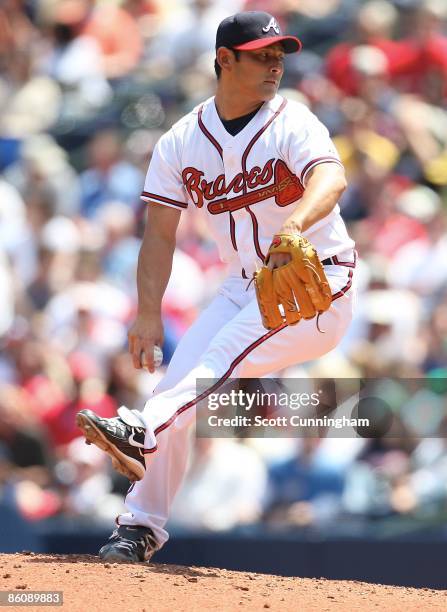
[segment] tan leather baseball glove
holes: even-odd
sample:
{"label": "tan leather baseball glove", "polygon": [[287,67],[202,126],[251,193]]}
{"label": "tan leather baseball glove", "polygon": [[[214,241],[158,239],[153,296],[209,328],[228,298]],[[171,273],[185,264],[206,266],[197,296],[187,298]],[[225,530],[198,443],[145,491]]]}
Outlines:
{"label": "tan leather baseball glove", "polygon": [[278,268],[271,270],[265,265],[254,275],[257,299],[264,327],[268,329],[274,329],[285,322],[290,325],[298,323],[301,318],[310,319],[329,309],[332,301],[331,290],[322,265],[315,249],[307,239],[297,234],[279,234],[274,236],[264,264],[267,264],[272,253],[288,253],[292,256],[290,262]]}

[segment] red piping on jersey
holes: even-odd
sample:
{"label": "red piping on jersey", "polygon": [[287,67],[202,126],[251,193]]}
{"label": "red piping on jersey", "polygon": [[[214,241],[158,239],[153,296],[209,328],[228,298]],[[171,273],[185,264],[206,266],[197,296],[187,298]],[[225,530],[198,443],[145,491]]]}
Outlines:
{"label": "red piping on jersey", "polygon": [[230,235],[232,244],[235,251],[237,251],[238,250],[236,241],[235,232],[235,222],[233,217],[231,211],[229,212],[230,220]]}
{"label": "red piping on jersey", "polygon": [[[127,497],[131,492],[134,488],[136,483],[135,481],[133,482],[132,482],[127,491],[126,494],[124,502],[126,502]],[[120,526],[119,521],[119,517],[122,515],[120,514],[116,517],[115,521],[118,526]]]}
{"label": "red piping on jersey", "polygon": [[[204,124],[202,118],[203,105],[199,108],[198,117],[198,121],[199,127],[208,140],[210,141],[217,150],[223,162],[223,151],[222,147],[216,139],[212,135],[207,129]],[[237,247],[235,235],[235,222],[230,210],[229,214],[230,222],[230,234],[232,245],[235,251],[238,251]]]}
{"label": "red piping on jersey", "polygon": [[353,271],[351,268],[349,271],[347,284],[335,294],[332,295],[332,301],[334,301],[339,298],[343,296],[350,288],[352,284]]}
{"label": "red piping on jersey", "polygon": [[301,180],[302,185],[306,174],[311,168],[312,166],[327,162],[328,163],[337,163],[343,167],[339,159],[335,157],[331,156],[325,156],[316,158],[308,163],[304,168],[301,174],[300,180]]}
{"label": "red piping on jersey", "polygon": [[189,205],[187,203],[181,202],[162,196],[152,193],[144,191],[142,193],[142,197],[147,197],[154,200],[160,200],[160,201],[175,205],[175,206],[186,209]]}
{"label": "red piping on jersey", "polygon": [[[197,397],[181,407],[172,415],[168,421],[158,427],[154,432],[156,436],[165,429],[182,413],[207,397],[222,385],[230,376],[238,364],[253,350],[265,341],[286,327],[288,323],[284,323],[273,330],[269,331],[247,347],[244,351],[233,360],[228,369],[216,383]],[[143,450],[143,454],[149,454],[155,452],[157,449],[157,445],[153,448]]]}
{"label": "red piping on jersey", "polygon": [[248,155],[251,149],[255,143],[262,134],[270,125],[282,111],[285,107],[287,103],[287,99],[283,99],[283,101],[278,109],[262,128],[257,132],[248,145],[245,150],[242,156],[242,169],[244,177],[244,193],[246,193],[246,183],[245,179],[246,173],[246,163]]}
{"label": "red piping on jersey", "polygon": [[198,121],[199,127],[204,134],[217,150],[222,160],[223,160],[223,151],[222,147],[219,143],[207,129],[204,124],[202,118],[203,104],[198,111]]}
{"label": "red piping on jersey", "polygon": [[259,240],[258,224],[256,216],[252,210],[247,206],[246,209],[250,215],[252,220],[253,236],[254,243],[256,252],[259,258],[264,262],[265,258],[260,247]]}
{"label": "red piping on jersey", "polygon": [[354,262],[341,262],[336,255],[333,258],[337,265],[338,265],[350,268],[348,275],[348,280],[346,285],[335,294],[332,295],[332,301],[333,301],[341,297],[349,290],[352,284],[353,270],[356,266],[357,257],[357,253],[354,248]]}
{"label": "red piping on jersey", "polygon": [[334,262],[335,265],[345,266],[346,267],[354,268],[356,267],[357,253],[354,249],[354,261],[352,262],[340,261],[337,256],[338,255],[334,255],[332,258]]}
{"label": "red piping on jersey", "polygon": [[[249,153],[255,143],[263,133],[283,110],[287,104],[287,100],[284,98],[279,108],[267,122],[254,136],[246,148],[242,156],[242,171],[244,179],[243,188],[243,193],[247,194],[246,174],[247,176],[246,164]],[[265,258],[260,248],[258,233],[258,223],[255,215],[247,205],[246,209],[250,214],[252,221],[253,240],[254,242],[256,252],[259,258],[264,262]]]}

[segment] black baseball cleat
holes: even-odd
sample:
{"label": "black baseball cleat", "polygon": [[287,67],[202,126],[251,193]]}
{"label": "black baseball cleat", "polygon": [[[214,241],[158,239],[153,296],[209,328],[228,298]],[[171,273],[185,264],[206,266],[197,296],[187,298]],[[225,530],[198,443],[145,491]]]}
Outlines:
{"label": "black baseball cleat", "polygon": [[99,551],[99,557],[103,560],[109,562],[126,562],[131,563],[149,561],[158,548],[154,535],[151,529],[143,526],[131,526],[123,525],[115,529],[107,542]]}
{"label": "black baseball cleat", "polygon": [[123,406],[117,410],[119,416],[112,418],[101,418],[90,410],[86,409],[79,412],[76,417],[76,424],[83,432],[88,444],[93,443],[111,456],[113,467],[132,482],[143,479],[145,472],[145,461],[143,452],[145,436],[145,426],[139,413]]}

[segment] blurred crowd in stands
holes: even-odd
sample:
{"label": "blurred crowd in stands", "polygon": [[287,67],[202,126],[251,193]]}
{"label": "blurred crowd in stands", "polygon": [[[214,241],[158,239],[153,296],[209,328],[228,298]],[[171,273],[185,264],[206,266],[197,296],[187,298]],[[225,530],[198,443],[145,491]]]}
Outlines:
{"label": "blurred crowd in stands", "polygon": [[[342,212],[356,243],[360,258],[355,273],[359,294],[356,318],[340,347],[320,361],[276,374],[280,376],[438,378],[441,384],[415,404],[410,393],[397,411],[400,433],[393,438],[195,439],[190,471],[173,509],[172,523],[186,528],[220,530],[263,521],[274,528],[333,525],[343,518],[377,519],[407,517],[441,523],[447,514],[447,477],[445,380],[447,371],[447,3],[443,0],[119,0],[2,0],[0,10],[0,505],[13,507],[28,521],[61,515],[108,523],[120,512],[128,482],[113,473],[108,457],[79,438],[73,415],[85,406],[110,417],[121,403],[140,410],[164,371],[151,375],[134,369],[127,353],[127,329],[134,315],[136,302],[135,271],[146,206],[139,199],[150,154],[161,133],[199,101],[213,94],[215,79],[213,67],[215,29],[222,18],[240,10],[265,10],[275,14],[285,31],[297,35],[305,45],[301,55],[287,57],[282,93],[309,106],[329,128],[346,168],[349,186],[341,202]],[[164,300],[165,365],[185,329],[215,292],[224,272],[201,215],[190,209],[181,219],[172,277]],[[418,436],[404,415],[410,410],[424,424],[428,413],[438,426]]]}

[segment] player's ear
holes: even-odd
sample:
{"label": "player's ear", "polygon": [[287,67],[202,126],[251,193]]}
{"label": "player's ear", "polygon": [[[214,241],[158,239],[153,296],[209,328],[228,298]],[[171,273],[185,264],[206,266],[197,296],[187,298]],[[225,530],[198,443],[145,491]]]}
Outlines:
{"label": "player's ear", "polygon": [[217,49],[216,56],[217,62],[222,70],[230,70],[231,66],[234,61],[234,56],[233,52],[229,49],[225,47],[220,47]]}

